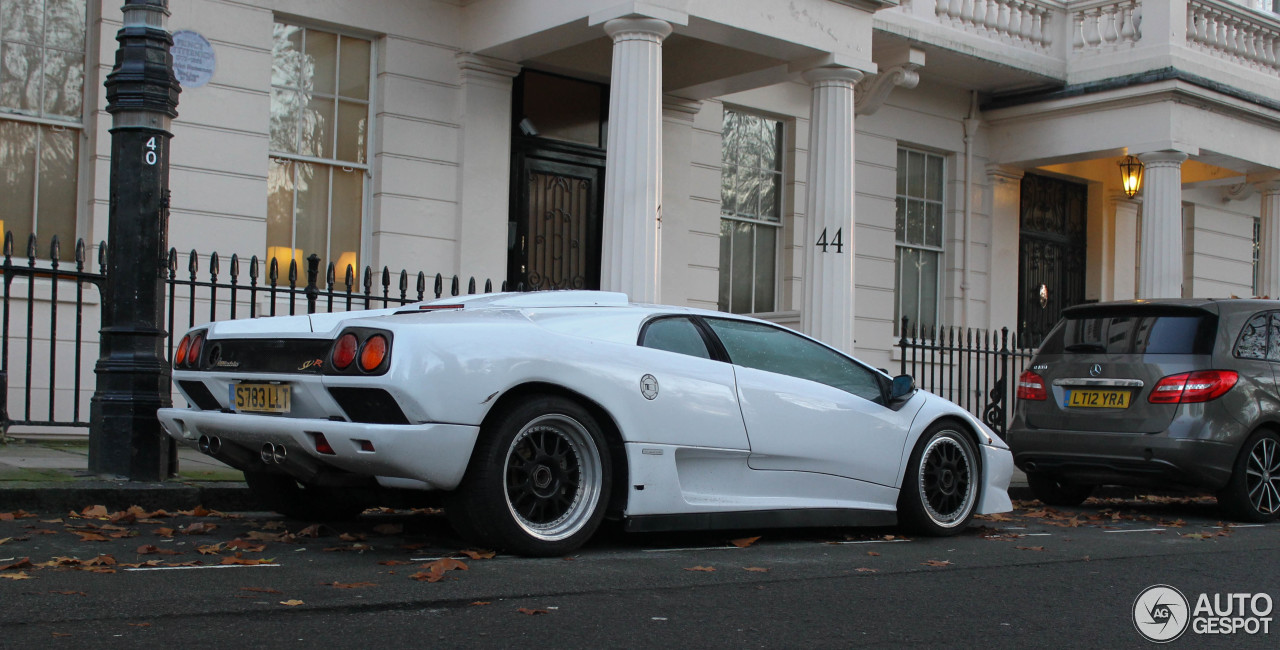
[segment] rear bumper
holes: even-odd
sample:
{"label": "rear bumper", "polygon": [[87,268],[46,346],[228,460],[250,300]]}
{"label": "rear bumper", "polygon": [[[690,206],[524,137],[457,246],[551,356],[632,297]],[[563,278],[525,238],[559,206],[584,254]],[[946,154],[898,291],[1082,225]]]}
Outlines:
{"label": "rear bumper", "polygon": [[1025,472],[1041,472],[1055,475],[1074,482],[1098,485],[1110,484],[1146,487],[1172,487],[1217,490],[1225,486],[1230,478],[1237,451],[1235,445],[1217,441],[1180,438],[1172,438],[1164,434],[1141,434],[1067,431],[1046,429],[1011,429],[1005,438],[1013,451],[1014,464]]}
{"label": "rear bumper", "polygon": [[[198,449],[201,436],[217,437],[224,450],[215,456],[242,471],[283,471],[301,477],[330,470],[368,477],[388,477],[421,481],[428,489],[451,490],[462,480],[479,432],[478,426],[432,423],[413,425],[383,425],[170,408],[157,411],[166,433],[179,442]],[[258,450],[266,443],[286,446],[288,458],[283,466],[267,466],[257,459]],[[333,450],[333,455],[316,452],[315,433],[322,433]]]}

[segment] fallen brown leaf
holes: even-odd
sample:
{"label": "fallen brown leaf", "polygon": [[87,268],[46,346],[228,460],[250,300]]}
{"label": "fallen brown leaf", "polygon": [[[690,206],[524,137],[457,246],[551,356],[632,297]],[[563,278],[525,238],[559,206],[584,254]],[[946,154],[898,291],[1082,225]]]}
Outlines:
{"label": "fallen brown leaf", "polygon": [[107,542],[111,538],[97,533],[81,531],[71,531],[75,534],[80,536],[82,542]]}
{"label": "fallen brown leaf", "polygon": [[346,583],[332,582],[334,583],[322,583],[323,585],[341,589],[352,589],[370,587],[376,586],[376,583],[368,582]]}
{"label": "fallen brown leaf", "polygon": [[230,550],[239,550],[247,552],[261,552],[266,550],[266,544],[255,544],[249,541],[239,539],[235,539],[226,543],[226,548]]}
{"label": "fallen brown leaf", "polygon": [[857,572],[870,573],[874,573],[879,571],[877,569],[861,567],[854,570]]}
{"label": "fallen brown leaf", "polygon": [[14,540],[12,539],[14,538],[0,538],[0,546],[2,546]]}
{"label": "fallen brown leaf", "polygon": [[953,563],[950,561],[929,560],[921,564],[923,565],[933,567],[943,567],[952,565]]}
{"label": "fallen brown leaf", "polygon": [[1034,546],[1030,547],[1026,546],[1015,546],[1016,550],[1033,551],[1044,551],[1046,547],[1040,546]]}
{"label": "fallen brown leaf", "polygon": [[280,601],[279,604],[288,606],[292,607],[301,605],[305,604],[303,600],[294,600]]}
{"label": "fallen brown leaf", "polygon": [[162,549],[154,545],[145,545],[137,548],[137,553],[140,555],[180,555],[181,552],[168,549]]}
{"label": "fallen brown leaf", "polygon": [[744,570],[751,572],[764,573],[769,571],[769,569],[760,567],[745,567]]}
{"label": "fallen brown leaf", "polygon": [[750,546],[760,539],[760,536],[753,536],[755,537],[750,537],[731,540],[732,545],[739,548],[745,548]]}
{"label": "fallen brown leaf", "polygon": [[0,579],[15,580],[23,580],[34,579],[25,572],[14,572],[12,573],[0,573]]}
{"label": "fallen brown leaf", "polygon": [[212,545],[197,546],[196,551],[202,555],[218,555],[223,549],[223,543],[220,542]]}
{"label": "fallen brown leaf", "polygon": [[101,554],[91,560],[84,562],[84,566],[94,567],[107,566],[113,566],[117,564],[116,560],[113,556],[105,554]]}
{"label": "fallen brown leaf", "polygon": [[15,569],[30,568],[33,566],[28,557],[25,557],[20,560],[6,565],[0,565],[0,571],[7,571]]}
{"label": "fallen brown leaf", "polygon": [[239,551],[232,557],[224,557],[220,564],[223,565],[236,565],[249,566],[263,564],[269,564],[273,561],[269,559],[255,559],[245,558]]}
{"label": "fallen brown leaf", "polygon": [[59,590],[57,591],[50,591],[49,593],[60,595],[65,595],[69,596],[73,595],[80,596],[87,596],[87,593],[82,591]]}
{"label": "fallen brown leaf", "polygon": [[330,547],[322,549],[327,552],[356,552],[361,553],[374,549],[370,545],[362,543],[356,543],[349,546]]}
{"label": "fallen brown leaf", "polygon": [[95,505],[84,508],[79,515],[84,518],[91,518],[106,519],[110,517],[108,510],[103,505]]}
{"label": "fallen brown leaf", "polygon": [[316,538],[324,536],[323,529],[324,527],[320,524],[313,524],[295,533],[297,537]]}
{"label": "fallen brown leaf", "polygon": [[517,612],[530,616],[548,614],[550,610],[540,609],[531,609],[522,607],[517,609]]}
{"label": "fallen brown leaf", "polygon": [[694,567],[686,568],[682,569],[686,571],[701,572],[713,572],[716,570],[714,567],[700,566],[696,566]]}
{"label": "fallen brown leaf", "polygon": [[185,535],[195,535],[208,534],[217,529],[218,525],[204,522],[197,522],[177,531]]}
{"label": "fallen brown leaf", "polygon": [[339,535],[339,539],[343,541],[352,542],[358,542],[366,540],[366,536],[362,534],[343,533]]}
{"label": "fallen brown leaf", "polygon": [[412,564],[414,563],[409,561],[403,560],[384,560],[378,562],[379,565],[386,566],[398,566]]}
{"label": "fallen brown leaf", "polygon": [[162,527],[155,529],[154,533],[159,536],[163,537],[170,538],[174,537],[175,531],[171,528]]}
{"label": "fallen brown leaf", "polygon": [[866,555],[876,557],[882,555],[878,552],[872,551],[868,551]]}
{"label": "fallen brown leaf", "polygon": [[427,570],[422,572],[416,573],[410,576],[411,579],[433,583],[438,582],[443,579],[446,572],[457,570],[469,570],[469,567],[464,563],[456,559],[450,558],[442,558],[422,566]]}
{"label": "fallen brown leaf", "polygon": [[491,604],[491,602],[487,601],[476,601],[469,604],[471,606],[485,606]]}
{"label": "fallen brown leaf", "polygon": [[463,555],[473,560],[492,559],[497,555],[495,551],[462,550],[457,553]]}

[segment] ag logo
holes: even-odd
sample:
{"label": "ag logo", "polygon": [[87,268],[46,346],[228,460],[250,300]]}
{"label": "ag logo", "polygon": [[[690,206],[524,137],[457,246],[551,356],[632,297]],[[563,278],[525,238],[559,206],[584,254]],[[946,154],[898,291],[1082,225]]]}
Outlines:
{"label": "ag logo", "polygon": [[1187,630],[1190,620],[1190,610],[1188,602],[1180,591],[1167,585],[1156,585],[1147,588],[1139,594],[1133,605],[1133,622],[1139,633],[1147,640],[1158,643],[1167,643],[1180,637]]}
{"label": "ag logo", "polygon": [[658,396],[659,390],[658,380],[652,374],[646,374],[641,378],[640,385],[642,395],[649,400],[654,400]]}

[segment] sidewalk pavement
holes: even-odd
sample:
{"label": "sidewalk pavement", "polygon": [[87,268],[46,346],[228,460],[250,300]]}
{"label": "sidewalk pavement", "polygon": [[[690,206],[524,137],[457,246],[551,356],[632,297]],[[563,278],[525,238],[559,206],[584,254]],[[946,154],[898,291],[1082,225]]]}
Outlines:
{"label": "sidewalk pavement", "polygon": [[[102,505],[113,510],[122,510],[134,505],[149,509],[184,510],[199,506],[222,511],[262,510],[243,481],[242,473],[206,455],[184,446],[179,447],[179,476],[175,479],[154,483],[107,479],[90,473],[88,469],[88,441],[35,441],[10,438],[0,442],[0,512],[17,510],[55,512],[70,510],[78,512],[91,505]],[[1025,475],[1015,468],[1009,491],[1014,500],[1031,498]]]}

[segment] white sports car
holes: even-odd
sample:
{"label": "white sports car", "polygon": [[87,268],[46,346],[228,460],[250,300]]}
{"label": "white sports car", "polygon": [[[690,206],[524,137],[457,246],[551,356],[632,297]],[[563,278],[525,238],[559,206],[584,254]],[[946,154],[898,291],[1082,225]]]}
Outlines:
{"label": "white sports car", "polygon": [[174,354],[174,380],[191,407],[159,410],[168,434],[243,471],[250,489],[274,509],[299,518],[352,517],[386,489],[444,492],[446,514],[460,533],[474,541],[528,555],[563,554],[585,543],[606,516],[619,517],[631,531],[779,526],[907,525],[917,533],[944,535],[960,532],[975,514],[1008,511],[1012,460],[1007,447],[987,426],[950,401],[917,389],[909,376],[890,377],[803,335],[760,320],[698,309],[633,304],[618,293],[567,291],[466,296],[392,309],[216,322],[188,332]]}

